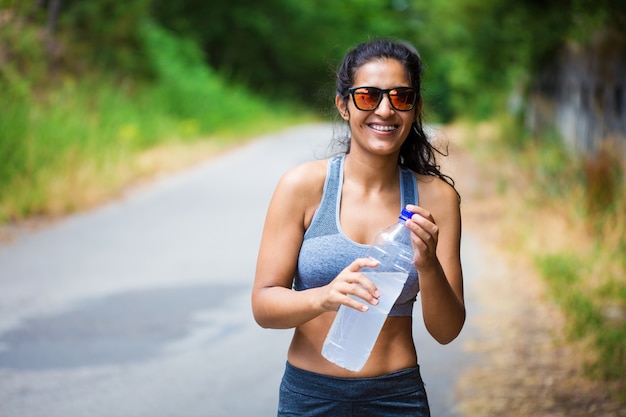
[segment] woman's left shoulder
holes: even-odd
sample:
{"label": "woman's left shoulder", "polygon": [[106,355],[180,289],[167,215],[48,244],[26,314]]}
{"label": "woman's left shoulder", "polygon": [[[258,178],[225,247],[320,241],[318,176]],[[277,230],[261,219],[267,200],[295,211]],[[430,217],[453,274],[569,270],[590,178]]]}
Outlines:
{"label": "woman's left shoulder", "polygon": [[431,175],[415,174],[418,185],[419,199],[434,199],[438,201],[453,201],[458,204],[459,198],[457,191],[452,184],[441,178]]}
{"label": "woman's left shoulder", "polygon": [[418,195],[419,205],[433,213],[446,213],[449,215],[453,213],[458,213],[460,204],[459,195],[453,185],[441,178],[429,175],[416,174],[418,186]]}

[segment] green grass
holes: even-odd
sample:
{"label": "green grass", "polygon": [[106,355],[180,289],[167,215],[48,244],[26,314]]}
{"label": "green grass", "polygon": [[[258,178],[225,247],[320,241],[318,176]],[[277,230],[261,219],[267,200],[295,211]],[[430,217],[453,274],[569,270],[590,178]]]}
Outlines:
{"label": "green grass", "polygon": [[5,65],[0,72],[0,109],[0,158],[3,162],[0,166],[0,223],[39,214],[60,214],[78,209],[103,195],[111,194],[141,173],[132,171],[137,158],[150,149],[169,144],[214,142],[217,147],[304,120],[309,120],[313,117],[287,103],[273,103],[252,94],[238,86],[226,84],[204,64],[200,53],[192,43],[178,39],[156,26],[146,23],[142,28],[144,42],[155,70],[151,79],[138,79],[118,74],[105,74],[93,69],[79,77],[65,72],[54,77],[54,83],[43,83],[40,68],[22,74],[19,62]]}
{"label": "green grass", "polygon": [[[514,251],[522,251],[533,259],[549,290],[550,295],[567,317],[566,334],[570,341],[588,348],[585,369],[591,377],[606,381],[607,385],[616,397],[626,402],[626,185],[624,181],[624,161],[615,150],[608,146],[593,157],[577,155],[565,149],[556,132],[548,132],[539,138],[523,134],[523,128],[510,118],[506,117],[496,123],[497,127],[489,126],[496,133],[471,142],[471,149],[485,165],[503,197],[511,200],[510,210],[515,219],[511,226],[509,243]],[[563,236],[551,236],[555,230]],[[536,242],[552,242],[548,246]],[[552,228],[554,224],[568,226]]]}
{"label": "green grass", "polygon": [[[597,257],[581,258],[579,254],[559,254],[539,256],[535,259],[539,269],[549,286],[553,297],[568,316],[567,333],[572,339],[589,341],[595,352],[592,359],[587,365],[587,370],[593,375],[606,380],[622,381],[626,372],[626,312],[626,287],[622,277],[609,275],[601,277],[594,276],[593,270],[598,268]],[[622,390],[619,394],[626,401],[625,394]],[[600,284],[593,283],[600,280]]]}

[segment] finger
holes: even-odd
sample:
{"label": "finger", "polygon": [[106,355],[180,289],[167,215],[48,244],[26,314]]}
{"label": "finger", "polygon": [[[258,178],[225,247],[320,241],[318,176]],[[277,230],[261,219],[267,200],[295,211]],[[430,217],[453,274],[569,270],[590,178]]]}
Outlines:
{"label": "finger", "polygon": [[[339,276],[335,285],[335,290],[342,295],[348,295],[355,296],[373,305],[377,305],[380,294],[375,284],[364,274],[359,272],[349,272],[347,267]],[[354,263],[356,266],[363,264],[367,266],[375,267],[379,263],[376,261],[362,259],[363,262],[359,261]]]}
{"label": "finger", "polygon": [[437,241],[439,229],[432,219],[432,216],[426,217],[416,213],[412,217],[411,219],[407,220],[406,224],[409,229],[419,236],[429,241],[429,237],[424,234],[425,233],[431,236]]}
{"label": "finger", "polygon": [[436,225],[431,227],[422,225],[418,223],[414,223],[416,227],[409,226],[414,234],[416,236],[427,245],[437,244],[438,240],[438,229]]}
{"label": "finger", "polygon": [[363,300],[372,305],[377,305],[379,301],[380,293],[376,286],[367,277],[363,276],[362,277],[352,290],[350,294],[359,298]]}
{"label": "finger", "polygon": [[346,270],[352,272],[358,272],[361,268],[366,267],[374,268],[378,265],[378,261],[367,257],[365,258],[358,258],[354,260],[351,264],[346,267]]}
{"label": "finger", "polygon": [[370,294],[372,298],[376,298],[377,300],[380,296],[380,293],[378,289],[374,283],[369,278],[366,273],[362,273],[360,277],[359,282],[360,286]]}
{"label": "finger", "polygon": [[346,296],[346,300],[345,304],[350,307],[362,311],[368,311],[370,307],[375,306],[379,303],[379,298],[373,298],[370,302],[364,299],[353,295],[348,295],[350,296]]}
{"label": "finger", "polygon": [[436,225],[435,219],[434,218],[430,212],[426,210],[419,207],[418,206],[419,210],[414,211],[412,217],[408,220],[406,221],[420,222],[424,224],[431,224]]}
{"label": "finger", "polygon": [[[358,258],[349,265],[345,270],[352,272],[361,272],[361,268],[375,268],[379,265],[379,261],[369,258]],[[370,279],[364,274],[360,273],[361,274],[352,275],[353,282],[357,282],[364,288],[372,293],[373,296],[378,297],[379,295],[376,287]]]}
{"label": "finger", "polygon": [[[352,296],[346,295],[344,300],[342,304],[359,311],[365,312],[369,310],[370,307],[369,307],[368,303],[361,299]],[[371,304],[374,305],[376,304]]]}
{"label": "finger", "polygon": [[420,206],[414,205],[407,205],[406,208],[413,213],[418,215],[426,219],[430,222],[434,224],[435,223],[434,218],[431,213],[427,210]]}
{"label": "finger", "polygon": [[367,278],[364,274],[358,273],[352,273],[346,275],[342,281],[337,283],[336,291],[343,295],[354,296],[370,304],[377,305],[380,294],[377,288],[372,281]]}

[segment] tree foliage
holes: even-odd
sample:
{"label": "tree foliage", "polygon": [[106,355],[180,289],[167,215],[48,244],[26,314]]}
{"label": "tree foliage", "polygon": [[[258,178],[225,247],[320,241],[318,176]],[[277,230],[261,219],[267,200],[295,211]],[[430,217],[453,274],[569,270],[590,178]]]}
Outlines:
{"label": "tree foliage", "polygon": [[407,37],[410,27],[399,9],[393,6],[393,2],[376,0],[349,0],[338,2],[331,0],[302,1],[296,0],[269,0],[261,2],[252,2],[244,0],[215,0],[209,3],[198,0],[175,2],[156,0],[154,4],[155,16],[160,22],[178,33],[195,38],[202,46],[209,63],[227,76],[243,82],[264,93],[281,97],[294,97],[309,103],[319,101],[321,96],[328,100],[329,90],[328,81],[333,79],[331,71],[349,46],[368,38],[378,36]]}
{"label": "tree foliage", "polygon": [[502,106],[508,92],[515,88],[522,90],[534,74],[547,64],[558,48],[568,41],[587,42],[600,30],[613,29],[621,32],[626,38],[626,2],[615,0],[556,0],[549,2],[534,0],[462,0],[436,1],[425,3],[415,0],[412,5],[423,15],[423,36],[416,42],[425,46],[430,55],[426,58],[436,73],[435,88],[439,89],[443,97],[445,114],[449,116],[468,114],[479,117],[489,116],[497,107]]}
{"label": "tree foliage", "polygon": [[[146,21],[159,25],[179,37],[198,44],[206,63],[227,79],[246,85],[252,90],[274,97],[297,100],[317,109],[332,107],[333,72],[346,50],[355,44],[374,37],[395,37],[413,42],[420,51],[426,63],[424,86],[428,105],[444,120],[463,114],[486,116],[503,103],[503,96],[514,87],[520,88],[557,48],[569,39],[584,42],[599,29],[609,26],[623,31],[626,24],[626,2],[619,0],[556,0],[549,2],[534,0],[393,0],[264,0],[213,0],[209,2],[198,0],[129,0],[122,2],[114,0],[62,0],[55,37],[62,47],[57,49],[57,62],[63,62],[74,71],[88,67],[128,77],[149,79],[156,74],[155,64],[146,49],[141,29]],[[28,8],[29,14],[42,28],[46,26],[46,14],[53,0],[31,0],[27,2],[1,0],[0,9],[5,14]]]}
{"label": "tree foliage", "polygon": [[437,0],[426,2],[419,0],[349,0],[338,2],[331,0],[317,0],[306,2],[295,0],[268,0],[260,3],[243,0],[215,0],[209,4],[198,0],[171,1],[155,0],[153,9],[160,22],[184,36],[192,36],[201,44],[210,64],[229,77],[242,81],[260,91],[279,96],[291,96],[307,102],[325,100],[332,94],[332,70],[349,46],[375,36],[391,36],[412,41],[422,53],[427,67],[425,89],[433,109],[445,120],[464,113],[483,117],[502,104],[503,93],[516,86],[521,87],[534,71],[541,67],[554,51],[568,39],[585,40],[603,26],[625,27],[626,5],[618,0],[556,0],[548,3],[535,0]]}

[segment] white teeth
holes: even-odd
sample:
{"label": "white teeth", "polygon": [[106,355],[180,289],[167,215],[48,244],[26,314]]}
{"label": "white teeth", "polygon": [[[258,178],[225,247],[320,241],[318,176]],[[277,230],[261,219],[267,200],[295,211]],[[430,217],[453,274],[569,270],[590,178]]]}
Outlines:
{"label": "white teeth", "polygon": [[371,125],[369,126],[375,130],[386,132],[393,131],[397,129],[397,127],[396,126],[380,125]]}

